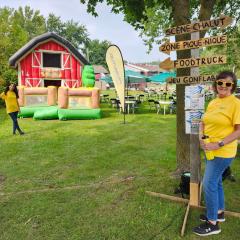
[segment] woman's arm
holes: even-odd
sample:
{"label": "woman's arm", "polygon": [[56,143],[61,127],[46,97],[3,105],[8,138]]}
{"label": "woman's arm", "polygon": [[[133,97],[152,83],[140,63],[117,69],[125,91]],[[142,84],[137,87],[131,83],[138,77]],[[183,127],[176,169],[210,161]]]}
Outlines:
{"label": "woman's arm", "polygon": [[0,98],[4,100],[6,99],[6,96],[4,92],[3,91],[0,95]]}
{"label": "woman's arm", "polygon": [[[224,144],[224,145],[228,144],[237,139],[240,138],[240,124],[236,124],[235,127],[235,131],[226,137],[222,140]],[[220,148],[218,142],[214,142],[212,143],[204,144],[204,148],[202,149],[207,150],[216,150]]]}
{"label": "woman's arm", "polygon": [[240,136],[240,124],[236,124],[235,127],[235,131],[223,139],[223,141],[224,145],[225,145],[232,142],[233,141],[239,138]]}

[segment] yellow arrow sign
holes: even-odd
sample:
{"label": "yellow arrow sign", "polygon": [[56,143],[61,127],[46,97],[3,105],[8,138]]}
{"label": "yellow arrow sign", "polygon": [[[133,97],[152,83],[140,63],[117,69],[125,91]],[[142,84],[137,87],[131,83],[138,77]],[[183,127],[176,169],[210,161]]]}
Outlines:
{"label": "yellow arrow sign", "polygon": [[174,68],[174,63],[170,58],[170,57],[164,60],[165,61],[160,62],[159,67],[165,70],[170,70]]}
{"label": "yellow arrow sign", "polygon": [[223,28],[227,26],[232,23],[233,19],[231,17],[223,15],[224,16],[221,16],[217,19],[198,22],[192,24],[188,24],[175,27],[165,30],[165,32],[166,36],[177,35],[183,34],[200,31],[206,30],[210,28],[214,28],[219,27]]}
{"label": "yellow arrow sign", "polygon": [[197,76],[190,76],[174,77],[176,78],[171,77],[167,79],[167,83],[174,84],[195,84],[204,83],[208,83],[212,82],[216,80],[216,75],[201,75]]}
{"label": "yellow arrow sign", "polygon": [[196,40],[191,40],[175,42],[169,43],[171,42],[167,42],[160,46],[159,50],[163,52],[163,53],[170,54],[170,51],[184,50],[196,48],[201,48],[209,46],[219,45],[226,44],[227,42],[227,36],[225,35],[221,35],[223,36],[215,36],[207,38],[204,38]]}
{"label": "yellow arrow sign", "polygon": [[162,62],[160,63],[159,67],[163,69],[168,70],[175,68],[184,68],[197,67],[205,65],[210,65],[223,64],[227,63],[227,59],[226,56],[222,55],[218,55],[220,56],[216,56],[197,58],[179,59],[180,60],[171,61],[170,58],[168,58]]}

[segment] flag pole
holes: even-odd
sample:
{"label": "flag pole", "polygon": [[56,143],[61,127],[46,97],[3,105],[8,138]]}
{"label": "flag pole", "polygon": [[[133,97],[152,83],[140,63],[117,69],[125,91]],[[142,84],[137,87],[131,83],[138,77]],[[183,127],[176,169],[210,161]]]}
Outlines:
{"label": "flag pole", "polygon": [[[127,81],[127,85],[125,83],[126,79],[125,74],[125,68],[124,71],[124,112],[123,110],[124,116],[124,124],[126,124],[126,103],[125,105],[126,98],[125,100],[126,86],[128,85],[128,79]],[[127,90],[128,91],[128,87]],[[128,96],[128,92],[127,93]]]}

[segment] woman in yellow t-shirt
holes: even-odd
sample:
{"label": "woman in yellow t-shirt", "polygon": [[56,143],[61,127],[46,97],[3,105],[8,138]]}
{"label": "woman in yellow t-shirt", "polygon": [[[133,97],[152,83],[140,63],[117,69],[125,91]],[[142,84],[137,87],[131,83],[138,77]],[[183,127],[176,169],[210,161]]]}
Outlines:
{"label": "woman in yellow t-shirt", "polygon": [[18,123],[18,119],[17,118],[19,110],[20,110],[18,102],[18,92],[17,88],[15,84],[11,83],[12,84],[8,85],[3,93],[2,92],[0,96],[4,101],[5,99],[6,108],[7,112],[11,118],[13,122],[13,132],[14,136],[16,134],[16,130],[18,131],[20,135],[23,135],[24,133],[20,128]]}
{"label": "woman in yellow t-shirt", "polygon": [[[219,73],[213,86],[216,93],[217,97],[210,102],[204,115],[200,127],[199,138],[201,147],[206,153],[206,166],[203,181],[203,186],[205,197],[206,211],[206,215],[200,215],[200,220],[205,222],[192,230],[197,235],[203,236],[220,233],[221,231],[218,225],[218,222],[225,222],[224,213],[224,193],[222,183],[222,175],[225,169],[229,166],[236,155],[237,151],[237,140],[240,136],[240,100],[233,95],[233,93],[237,85],[237,79],[234,73],[227,71]],[[208,143],[202,139],[208,137]]]}

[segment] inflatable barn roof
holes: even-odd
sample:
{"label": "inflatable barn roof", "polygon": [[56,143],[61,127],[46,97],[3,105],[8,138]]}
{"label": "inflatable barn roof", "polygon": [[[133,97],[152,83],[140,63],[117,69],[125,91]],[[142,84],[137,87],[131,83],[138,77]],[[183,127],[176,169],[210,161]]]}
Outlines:
{"label": "inflatable barn roof", "polygon": [[10,57],[9,61],[9,65],[12,67],[16,68],[19,61],[33,49],[37,47],[39,45],[49,40],[53,40],[67,48],[79,61],[85,65],[88,65],[89,63],[79,51],[68,41],[55,33],[51,32],[47,32],[34,38],[21,48],[14,54]]}

